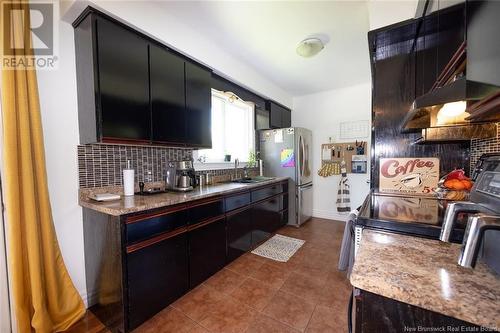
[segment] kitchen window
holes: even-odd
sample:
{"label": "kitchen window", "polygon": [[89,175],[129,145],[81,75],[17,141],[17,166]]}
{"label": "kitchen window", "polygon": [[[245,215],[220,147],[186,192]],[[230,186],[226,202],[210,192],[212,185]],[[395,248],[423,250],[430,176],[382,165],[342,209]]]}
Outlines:
{"label": "kitchen window", "polygon": [[[234,163],[236,158],[241,162],[247,162],[249,158],[250,153],[254,151],[255,147],[254,112],[254,103],[244,101],[233,94],[212,90],[212,113],[211,117],[212,149],[202,149],[195,153],[195,158],[198,168],[203,168],[203,164],[211,164],[210,167],[214,164],[221,164],[221,167],[227,167],[227,164]],[[224,160],[226,155],[231,155],[229,162]]]}

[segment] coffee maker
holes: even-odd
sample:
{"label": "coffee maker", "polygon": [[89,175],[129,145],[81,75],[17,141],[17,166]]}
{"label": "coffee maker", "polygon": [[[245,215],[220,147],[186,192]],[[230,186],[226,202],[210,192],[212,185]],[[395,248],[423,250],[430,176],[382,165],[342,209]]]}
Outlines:
{"label": "coffee maker", "polygon": [[192,161],[179,161],[175,162],[169,162],[167,168],[166,173],[166,177],[165,181],[167,190],[178,191],[184,192],[193,190],[197,186],[197,182],[193,165]]}

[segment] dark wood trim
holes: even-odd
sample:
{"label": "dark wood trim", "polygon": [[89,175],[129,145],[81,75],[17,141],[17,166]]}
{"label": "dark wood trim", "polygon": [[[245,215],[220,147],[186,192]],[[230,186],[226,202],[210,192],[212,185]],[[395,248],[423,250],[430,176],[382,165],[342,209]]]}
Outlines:
{"label": "dark wood trim", "polygon": [[202,227],[218,221],[225,218],[225,214],[224,214],[214,217],[208,219],[193,225],[191,225],[187,227],[188,231],[191,231]]}
{"label": "dark wood trim", "polygon": [[110,137],[102,137],[102,143],[121,144],[136,144],[134,145],[140,144],[144,145],[145,144],[149,145],[151,144],[151,140],[131,139],[116,138]]}
{"label": "dark wood trim", "polygon": [[175,229],[175,230],[163,233],[151,238],[132,245],[127,246],[126,249],[127,254],[131,253],[146,247],[153,245],[162,241],[176,236],[186,232],[188,231],[187,227],[181,227],[177,229]]}
{"label": "dark wood trim", "polygon": [[181,204],[174,206],[170,206],[159,211],[150,212],[148,213],[144,213],[136,215],[128,216],[125,219],[125,224],[129,224],[152,218],[161,216],[184,210],[188,208],[187,204]]}
{"label": "dark wood trim", "polygon": [[251,190],[249,189],[243,189],[243,190],[235,192],[227,193],[229,194],[224,195],[224,198],[226,198],[239,195],[244,194],[251,193]]}
{"label": "dark wood trim", "polygon": [[279,213],[283,213],[289,210],[288,209],[288,208],[284,209],[283,209],[279,211]]}
{"label": "dark wood trim", "polygon": [[226,217],[231,217],[237,214],[249,209],[252,205],[253,204],[249,204],[244,206],[230,211],[226,213]]}
{"label": "dark wood trim", "polygon": [[154,145],[158,145],[170,147],[177,148],[185,148],[187,147],[186,144],[181,143],[177,142],[178,143],[162,141],[156,141],[154,140],[150,142],[152,143],[150,144]]}
{"label": "dark wood trim", "polygon": [[203,199],[201,199],[188,203],[189,208],[191,208],[201,206],[207,204],[213,203],[219,201],[221,201],[225,198],[221,196],[217,196],[215,197],[211,197]]}
{"label": "dark wood trim", "polygon": [[247,206],[248,207],[254,206],[266,201],[273,199],[280,196],[283,196],[289,193],[283,192],[276,194],[265,198],[258,201],[254,202]]}

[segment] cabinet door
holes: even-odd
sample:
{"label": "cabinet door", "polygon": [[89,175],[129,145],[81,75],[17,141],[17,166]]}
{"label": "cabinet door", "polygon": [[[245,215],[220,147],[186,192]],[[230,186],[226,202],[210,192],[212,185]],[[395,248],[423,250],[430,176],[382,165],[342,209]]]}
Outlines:
{"label": "cabinet door", "polygon": [[212,148],[211,135],[211,71],[186,61],[185,68],[186,107],[187,111],[186,133],[187,131],[186,143],[191,146],[208,148]]}
{"label": "cabinet door", "polygon": [[255,205],[252,209],[252,245],[257,245],[270,237],[272,233],[279,228],[281,223],[280,204],[281,196],[278,196],[268,199]]}
{"label": "cabinet door", "polygon": [[282,128],[286,128],[291,127],[291,111],[289,110],[283,109],[282,112],[282,122],[281,126]]}
{"label": "cabinet door", "polygon": [[270,102],[268,108],[270,112],[270,127],[273,128],[281,128],[282,122],[282,112],[281,108],[277,105],[271,102]]}
{"label": "cabinet door", "polygon": [[264,109],[260,108],[256,108],[255,111],[255,129],[258,130],[270,129],[270,114],[269,110]]}
{"label": "cabinet door", "polygon": [[185,139],[186,123],[185,98],[184,63],[183,59],[165,49],[154,45],[150,45],[150,74],[152,119],[152,139],[157,142],[178,143],[183,143]]}
{"label": "cabinet door", "polygon": [[186,233],[184,233],[164,240],[127,254],[128,296],[128,327],[130,330],[138,326],[181,296],[188,290],[188,263],[187,238]]}
{"label": "cabinet door", "polygon": [[252,212],[251,208],[243,208],[243,210],[236,211],[233,213],[227,213],[226,221],[227,227],[227,261],[230,262],[234,260],[251,249],[252,245]]}
{"label": "cabinet door", "polygon": [[146,41],[132,32],[112,22],[99,18],[97,22],[97,42],[99,77],[100,107],[100,122],[102,139],[110,138],[137,141],[150,141],[151,128],[149,94],[148,45]]}
{"label": "cabinet door", "polygon": [[190,288],[194,288],[215,273],[224,267],[226,260],[226,243],[225,218],[224,217],[213,222],[192,230],[189,233],[189,262],[190,272],[189,274]]}

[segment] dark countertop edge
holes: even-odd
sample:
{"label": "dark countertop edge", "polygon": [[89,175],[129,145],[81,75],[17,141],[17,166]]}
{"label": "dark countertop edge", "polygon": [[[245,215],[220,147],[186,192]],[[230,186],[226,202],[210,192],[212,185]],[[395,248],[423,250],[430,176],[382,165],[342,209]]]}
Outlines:
{"label": "dark countertop edge", "polygon": [[[79,205],[84,208],[90,209],[98,212],[113,216],[119,216],[166,207],[213,197],[241,192],[255,188],[261,187],[272,184],[283,182],[290,179],[289,177],[276,177],[275,179],[254,183],[239,183],[240,187],[231,189],[219,190],[221,191],[206,194],[202,194],[198,197],[181,199],[174,203],[168,203],[155,205],[155,207],[148,207],[143,205],[127,208],[127,212],[123,213],[121,209],[115,208],[105,207],[104,204],[113,202],[114,201],[104,202],[100,202],[89,199],[79,199]],[[168,193],[181,195],[185,193],[173,192],[168,192]],[[222,183],[206,186],[216,186],[222,184]],[[120,200],[124,200],[122,195]],[[102,208],[98,207],[102,204]],[[116,212],[112,212],[114,209]]]}

